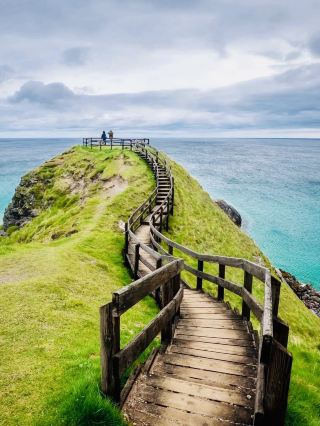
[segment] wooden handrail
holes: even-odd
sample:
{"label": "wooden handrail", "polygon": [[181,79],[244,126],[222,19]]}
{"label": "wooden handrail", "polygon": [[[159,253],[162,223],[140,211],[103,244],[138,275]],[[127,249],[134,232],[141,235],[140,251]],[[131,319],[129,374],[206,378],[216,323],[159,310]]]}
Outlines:
{"label": "wooden handrail", "polygon": [[[183,269],[183,261],[180,259],[174,259],[169,263],[161,267],[155,271],[113,293],[112,302],[100,307],[101,364],[102,377],[101,382],[102,391],[107,395],[111,396],[115,401],[119,402],[121,393],[120,384],[121,375],[138,357],[148,346],[157,335],[161,332],[161,339],[162,343],[168,343],[172,336],[173,319],[179,310],[183,295],[183,289],[180,285],[180,273]],[[129,343],[122,350],[120,347],[120,317],[129,309],[158,288],[160,288],[163,294],[161,310],[157,316]]]}
{"label": "wooden handrail", "polygon": [[[150,217],[150,238],[154,248],[159,251],[172,257],[174,248],[198,261],[198,268],[196,269],[185,263],[183,268],[197,278],[197,289],[202,291],[202,281],[205,280],[218,285],[218,300],[224,300],[224,288],[241,297],[243,302],[242,309],[242,318],[249,320],[251,311],[261,324],[261,336],[259,346],[259,360],[256,393],[254,425],[260,425],[262,420],[267,423],[272,419],[273,424],[283,424],[288,391],[288,386],[284,386],[281,404],[272,403],[268,406],[265,402],[268,397],[268,385],[273,374],[284,375],[281,380],[289,384],[292,359],[291,354],[286,350],[289,328],[277,318],[280,295],[281,282],[274,278],[266,267],[257,264],[246,259],[198,253],[170,239],[162,234],[163,222],[163,207],[170,204],[173,212],[173,200],[174,190],[172,173],[166,161],[163,161],[157,151],[153,154],[150,147],[141,147],[142,151],[149,151],[149,156],[153,156],[155,162],[163,167],[170,181],[170,189],[166,197]],[[229,281],[225,279],[225,270],[226,266],[244,270],[244,284],[240,285]],[[252,276],[264,283],[264,299],[263,306],[252,296]],[[215,263],[219,265],[219,277],[202,271],[205,263]],[[274,352],[274,359],[280,356],[287,367],[281,371],[277,371],[271,356]],[[277,341],[274,337],[274,327],[277,327]],[[279,418],[280,422],[275,417],[275,411],[280,412]],[[162,246],[161,242],[167,245],[168,251]],[[168,214],[165,218],[167,229],[168,218]],[[279,341],[283,342],[285,346],[279,345]]]}
{"label": "wooden handrail", "polygon": [[[289,327],[278,318],[281,282],[272,276],[269,269],[246,259],[198,253],[170,239],[162,234],[163,227],[168,230],[168,219],[174,208],[174,179],[169,165],[157,150],[149,146],[149,142],[135,140],[134,147],[137,152],[148,161],[157,181],[157,187],[147,199],[131,215],[125,226],[125,255],[137,279],[139,262],[144,263],[153,272],[113,294],[113,302],[101,308],[101,321],[102,363],[109,362],[108,366],[102,364],[102,390],[119,401],[120,395],[120,375],[141,353],[161,330],[162,342],[170,340],[172,336],[171,318],[178,312],[184,290],[180,289],[180,271],[185,270],[197,278],[197,289],[203,292],[203,280],[216,284],[218,288],[218,300],[224,301],[224,288],[242,298],[242,317],[249,322],[251,311],[260,323],[259,356],[258,362],[254,419],[254,425],[267,424],[283,425],[286,407],[292,359],[291,355],[286,349]],[[145,296],[162,286],[162,309],[152,322],[145,327],[132,342],[120,351],[120,316]],[[139,241],[134,232],[147,217],[150,229],[150,239],[153,249]],[[225,278],[226,266],[244,270],[244,284],[233,283]],[[252,294],[253,276],[264,284],[264,301],[262,306]],[[161,202],[157,203],[159,193],[161,173],[165,175],[169,182],[169,189]],[[174,248],[197,261],[197,269],[174,257]],[[205,272],[205,263],[215,263],[219,265],[219,276]],[[271,394],[279,379],[283,385],[280,387],[279,402],[273,400]],[[149,261],[141,255],[141,249],[156,260],[156,266],[151,265]],[[130,242],[135,248],[134,265],[128,254],[128,249]],[[281,366],[276,365],[280,359]],[[163,262],[169,262],[163,267]],[[172,283],[167,286],[168,281]]]}

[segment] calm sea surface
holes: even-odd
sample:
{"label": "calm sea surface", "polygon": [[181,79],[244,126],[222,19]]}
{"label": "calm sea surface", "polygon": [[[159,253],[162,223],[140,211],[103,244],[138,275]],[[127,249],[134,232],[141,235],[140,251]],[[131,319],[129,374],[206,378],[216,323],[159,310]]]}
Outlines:
{"label": "calm sea surface", "polygon": [[[310,282],[320,290],[320,140],[302,139],[160,139],[153,138],[152,144],[167,153],[189,171],[215,199],[222,198],[237,208],[243,217],[244,227],[277,267],[287,269],[303,281]],[[22,175],[35,166],[78,142],[78,139],[12,139],[8,140],[0,139],[0,218],[14,191]]]}

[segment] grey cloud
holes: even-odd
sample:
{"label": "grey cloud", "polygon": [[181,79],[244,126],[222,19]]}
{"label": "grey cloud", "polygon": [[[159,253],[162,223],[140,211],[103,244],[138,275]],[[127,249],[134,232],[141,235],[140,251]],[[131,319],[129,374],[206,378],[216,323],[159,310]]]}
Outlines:
{"label": "grey cloud", "polygon": [[5,81],[14,76],[14,71],[10,66],[6,65],[0,65],[0,83],[4,82]]}
{"label": "grey cloud", "polygon": [[320,56],[320,34],[318,34],[318,35],[312,38],[309,43],[309,47],[312,53],[314,53],[316,55]]}
{"label": "grey cloud", "polygon": [[[318,95],[320,88],[320,65],[315,66],[301,67],[270,78],[260,79],[215,90],[189,90],[160,91],[107,95],[95,95],[75,94],[61,83],[55,83],[47,85],[37,82],[30,82],[22,87],[10,100],[10,105],[14,102],[17,107],[16,112],[18,120],[28,126],[32,122],[50,129],[73,129],[89,133],[92,127],[98,128],[108,123],[119,129],[147,129],[154,131],[183,131],[198,129],[216,131],[220,130],[265,129],[271,128],[280,129],[320,128],[320,99]],[[35,107],[26,111],[22,103],[26,100]]]}
{"label": "grey cloud", "polygon": [[84,65],[86,62],[88,58],[88,54],[89,50],[87,47],[74,47],[65,50],[62,55],[62,62],[67,65],[70,66],[77,66]]}
{"label": "grey cloud", "polygon": [[39,81],[29,81],[22,86],[13,96],[9,98],[9,101],[13,103],[18,103],[23,101],[27,101],[32,103],[36,103],[40,104],[49,105],[60,103],[74,97],[74,93],[62,83],[55,83],[45,84]]}

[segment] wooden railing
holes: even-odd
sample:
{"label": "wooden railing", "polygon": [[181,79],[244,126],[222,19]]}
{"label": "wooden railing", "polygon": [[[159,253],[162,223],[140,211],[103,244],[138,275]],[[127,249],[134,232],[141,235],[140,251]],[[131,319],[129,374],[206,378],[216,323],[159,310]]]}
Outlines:
{"label": "wooden railing", "polygon": [[[179,314],[179,310],[183,295],[183,289],[180,285],[180,273],[183,268],[183,261],[178,259],[172,261],[166,265],[125,287],[113,293],[113,297],[112,302],[100,307],[101,353],[102,379],[102,390],[105,394],[110,396],[118,403],[121,398],[120,377],[125,371],[139,356],[149,345],[161,331],[161,344],[168,344],[172,337],[175,316]],[[145,297],[160,287],[162,305],[160,311],[156,317],[128,344],[124,348],[120,349],[120,319],[121,315]]]}
{"label": "wooden railing", "polygon": [[[205,254],[201,254],[173,241],[162,234],[162,216],[154,212],[150,219],[150,237],[154,248],[164,255],[174,256],[174,248],[198,261],[196,269],[184,262],[184,269],[196,277],[196,283],[197,290],[203,291],[203,280],[216,284],[218,288],[218,300],[224,301],[224,288],[242,298],[242,318],[249,322],[251,311],[261,324],[260,335],[256,337],[259,350],[254,417],[254,425],[284,425],[292,362],[292,356],[287,350],[289,327],[278,316],[278,312],[280,297],[281,282],[271,275],[268,269],[245,259]],[[244,270],[243,285],[226,280],[226,266]],[[264,301],[261,305],[252,294],[253,276],[264,284]],[[205,263],[214,263],[219,265],[219,276],[214,275],[204,272]],[[157,158],[161,165],[167,168],[167,162],[160,159],[157,153]],[[165,205],[169,201],[165,199],[159,209]],[[171,175],[171,169],[166,172]]]}
{"label": "wooden railing", "polygon": [[[203,280],[216,284],[218,288],[218,300],[224,301],[224,288],[242,298],[242,317],[251,326],[250,319],[251,311],[260,323],[260,336],[256,336],[259,351],[254,414],[254,425],[284,425],[292,361],[292,356],[287,350],[289,328],[278,316],[281,282],[272,276],[268,269],[245,259],[213,255],[201,254],[173,241],[161,233],[163,229],[168,230],[169,214],[173,212],[174,204],[174,182],[170,168],[166,160],[154,148],[138,142],[135,147],[139,154],[148,161],[157,181],[157,187],[147,200],[130,216],[125,228],[125,256],[131,267],[135,278],[138,278],[139,262],[143,263],[153,272],[132,284],[140,287],[143,295],[149,294],[170,280],[169,276],[161,274],[175,262],[179,262],[179,272],[175,274],[176,278],[182,269],[195,276],[198,290],[203,292]],[[109,347],[105,342],[110,330],[119,330],[119,325],[115,319],[120,315],[116,305],[117,296],[114,296],[113,303],[101,308],[102,352],[102,360],[108,360],[107,364],[103,361],[103,391],[117,399],[120,397],[119,375],[147,345],[134,344],[135,350],[126,349],[125,353],[134,355],[126,357],[127,362],[121,361],[119,342]],[[165,198],[155,209],[159,187],[159,170],[164,170],[170,182],[170,188]],[[150,237],[153,249],[139,241],[134,232],[146,219],[150,226]],[[242,285],[226,279],[226,267],[241,269],[244,273]],[[252,294],[253,276],[264,284],[264,301],[262,305]],[[197,268],[174,258],[174,248],[197,261]],[[219,265],[219,276],[204,271],[206,263]],[[129,258],[128,247],[133,244],[135,248],[134,262]],[[150,343],[160,328],[155,327],[146,342]],[[155,266],[148,261],[143,253],[148,253],[155,261]],[[160,298],[160,305],[166,306],[167,296],[161,296],[165,299]],[[181,303],[182,289],[179,293],[179,304],[176,299],[176,307]],[[155,280],[151,286],[147,285],[150,276]],[[175,315],[178,311],[170,307],[170,315]],[[122,289],[123,298],[128,297],[129,293]],[[146,339],[141,334],[133,341]],[[145,328],[142,334],[149,334]],[[161,266],[165,262],[169,262],[166,266]],[[104,366],[108,364],[108,372]],[[161,317],[161,311],[156,318]],[[141,289],[145,286],[145,292]]]}
{"label": "wooden railing", "polygon": [[123,150],[126,146],[132,150],[135,145],[137,144],[144,145],[149,145],[149,139],[145,138],[136,139],[122,138],[106,138],[105,140],[101,138],[95,138],[89,137],[91,138],[83,138],[83,146],[94,148],[92,147],[99,147],[101,150],[103,146],[108,146],[112,149],[114,147],[121,147]]}
{"label": "wooden railing", "polygon": [[[148,161],[155,177],[157,184],[156,188],[144,203],[135,210],[129,218],[125,226],[125,250],[124,248],[125,257],[134,274],[134,278],[138,278],[139,272],[139,261],[146,266],[152,271],[162,266],[163,262],[168,260],[167,255],[161,255],[155,250],[151,248],[147,245],[139,241],[134,232],[144,223],[149,223],[152,217],[153,223],[158,225],[161,231],[163,224],[168,231],[169,215],[173,213],[174,195],[173,184],[173,180],[170,169],[166,165],[165,170],[170,183],[170,188],[166,196],[166,200],[156,207],[160,184],[158,179],[159,175],[159,169],[164,166],[159,160],[157,150],[153,153],[142,144],[137,144],[135,147],[143,158]],[[134,245],[135,248],[134,265],[128,252],[130,245]],[[145,254],[149,254],[154,260],[154,264],[150,263],[146,258]]]}

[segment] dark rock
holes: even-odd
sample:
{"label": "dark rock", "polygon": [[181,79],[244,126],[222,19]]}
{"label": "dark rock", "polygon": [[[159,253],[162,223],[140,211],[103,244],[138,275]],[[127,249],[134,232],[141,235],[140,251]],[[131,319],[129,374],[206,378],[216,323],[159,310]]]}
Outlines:
{"label": "dark rock", "polygon": [[79,232],[78,231],[77,229],[73,229],[71,230],[65,234],[66,237],[70,237],[72,235]]}
{"label": "dark rock", "polygon": [[295,276],[283,270],[280,270],[281,275],[295,293],[300,300],[302,300],[306,307],[316,314],[316,315],[320,317],[320,292],[318,292],[309,284],[303,284],[298,281]]}
{"label": "dark rock", "polygon": [[6,232],[10,227],[15,226],[19,228],[23,226],[39,214],[40,207],[43,208],[40,201],[46,185],[47,183],[45,179],[41,181],[35,173],[31,172],[23,177],[22,178],[16,190],[11,202],[5,210],[3,220],[3,227]]}
{"label": "dark rock", "polygon": [[233,206],[229,205],[226,201],[222,200],[217,200],[216,202],[217,204],[228,216],[237,226],[241,227],[242,221],[241,215],[240,214]]}

